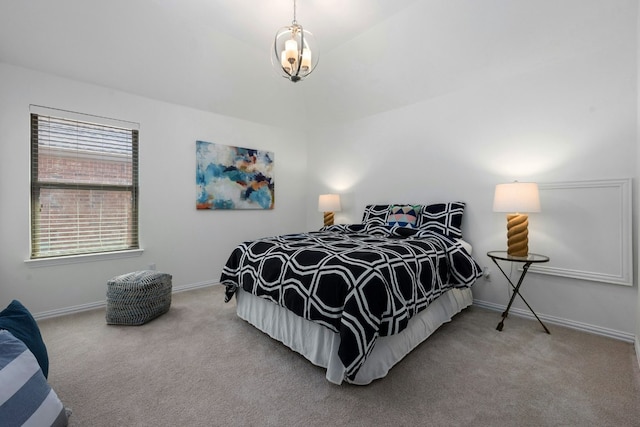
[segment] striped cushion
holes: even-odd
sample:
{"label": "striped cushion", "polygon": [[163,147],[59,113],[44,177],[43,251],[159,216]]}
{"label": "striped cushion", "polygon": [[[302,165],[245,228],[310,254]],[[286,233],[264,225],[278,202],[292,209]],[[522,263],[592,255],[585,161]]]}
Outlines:
{"label": "striped cushion", "polygon": [[9,331],[0,330],[0,419],[4,427],[21,426],[67,426],[68,420],[65,410],[61,402],[46,380],[35,357],[23,342],[13,336]]}

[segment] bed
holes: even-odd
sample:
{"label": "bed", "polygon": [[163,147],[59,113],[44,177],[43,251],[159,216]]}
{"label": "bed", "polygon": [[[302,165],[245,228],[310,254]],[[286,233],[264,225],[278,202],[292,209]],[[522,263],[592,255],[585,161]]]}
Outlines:
{"label": "bed", "polygon": [[481,274],[480,268],[471,255],[471,246],[462,239],[461,223],[464,204],[459,202],[428,205],[369,205],[365,208],[362,224],[343,224],[324,227],[318,231],[262,238],[240,244],[231,253],[221,274],[221,283],[226,286],[225,298],[227,302],[236,296],[238,316],[302,355],[313,363],[326,369],[326,379],[337,384],[344,382],[364,385],[387,374],[390,369],[441,325],[472,303],[471,286]]}

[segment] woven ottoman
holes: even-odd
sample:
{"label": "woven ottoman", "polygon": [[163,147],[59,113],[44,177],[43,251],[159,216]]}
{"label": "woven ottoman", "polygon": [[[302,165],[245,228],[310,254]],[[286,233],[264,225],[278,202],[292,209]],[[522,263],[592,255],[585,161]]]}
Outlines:
{"label": "woven ottoman", "polygon": [[127,273],[108,280],[107,287],[106,324],[117,325],[141,325],[167,312],[170,308],[172,291],[172,278],[170,274],[149,270]]}

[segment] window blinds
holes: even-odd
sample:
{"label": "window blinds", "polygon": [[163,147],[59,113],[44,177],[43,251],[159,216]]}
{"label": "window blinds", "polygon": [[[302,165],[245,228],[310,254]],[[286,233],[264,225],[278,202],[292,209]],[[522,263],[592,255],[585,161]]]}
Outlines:
{"label": "window blinds", "polygon": [[31,259],[138,249],[138,131],[136,130],[36,114],[31,115]]}

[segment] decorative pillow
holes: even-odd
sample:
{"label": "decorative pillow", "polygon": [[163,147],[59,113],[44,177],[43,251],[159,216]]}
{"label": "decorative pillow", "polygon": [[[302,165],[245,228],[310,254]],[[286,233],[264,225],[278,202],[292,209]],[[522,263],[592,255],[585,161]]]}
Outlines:
{"label": "decorative pillow", "polygon": [[387,219],[389,212],[389,205],[366,205],[363,215],[362,223],[367,224],[386,225]]}
{"label": "decorative pillow", "polygon": [[462,238],[462,232],[461,227],[463,212],[464,214],[465,203],[461,202],[451,202],[449,203],[443,203],[427,205],[423,207],[418,223],[418,227],[422,230],[436,231],[447,236],[455,238]]}
{"label": "decorative pillow", "polygon": [[412,228],[416,226],[417,221],[421,206],[419,205],[391,205],[387,220],[387,224],[391,226],[407,227]]}
{"label": "decorative pillow", "polygon": [[0,330],[7,330],[24,343],[35,357],[40,367],[45,378],[47,378],[49,365],[48,354],[38,326],[31,314],[18,300],[13,300],[0,314]]}
{"label": "decorative pillow", "polygon": [[63,427],[68,425],[68,418],[64,406],[46,380],[35,357],[23,342],[14,336],[9,331],[4,330],[0,332],[0,418],[3,426],[21,426],[26,425]]}

